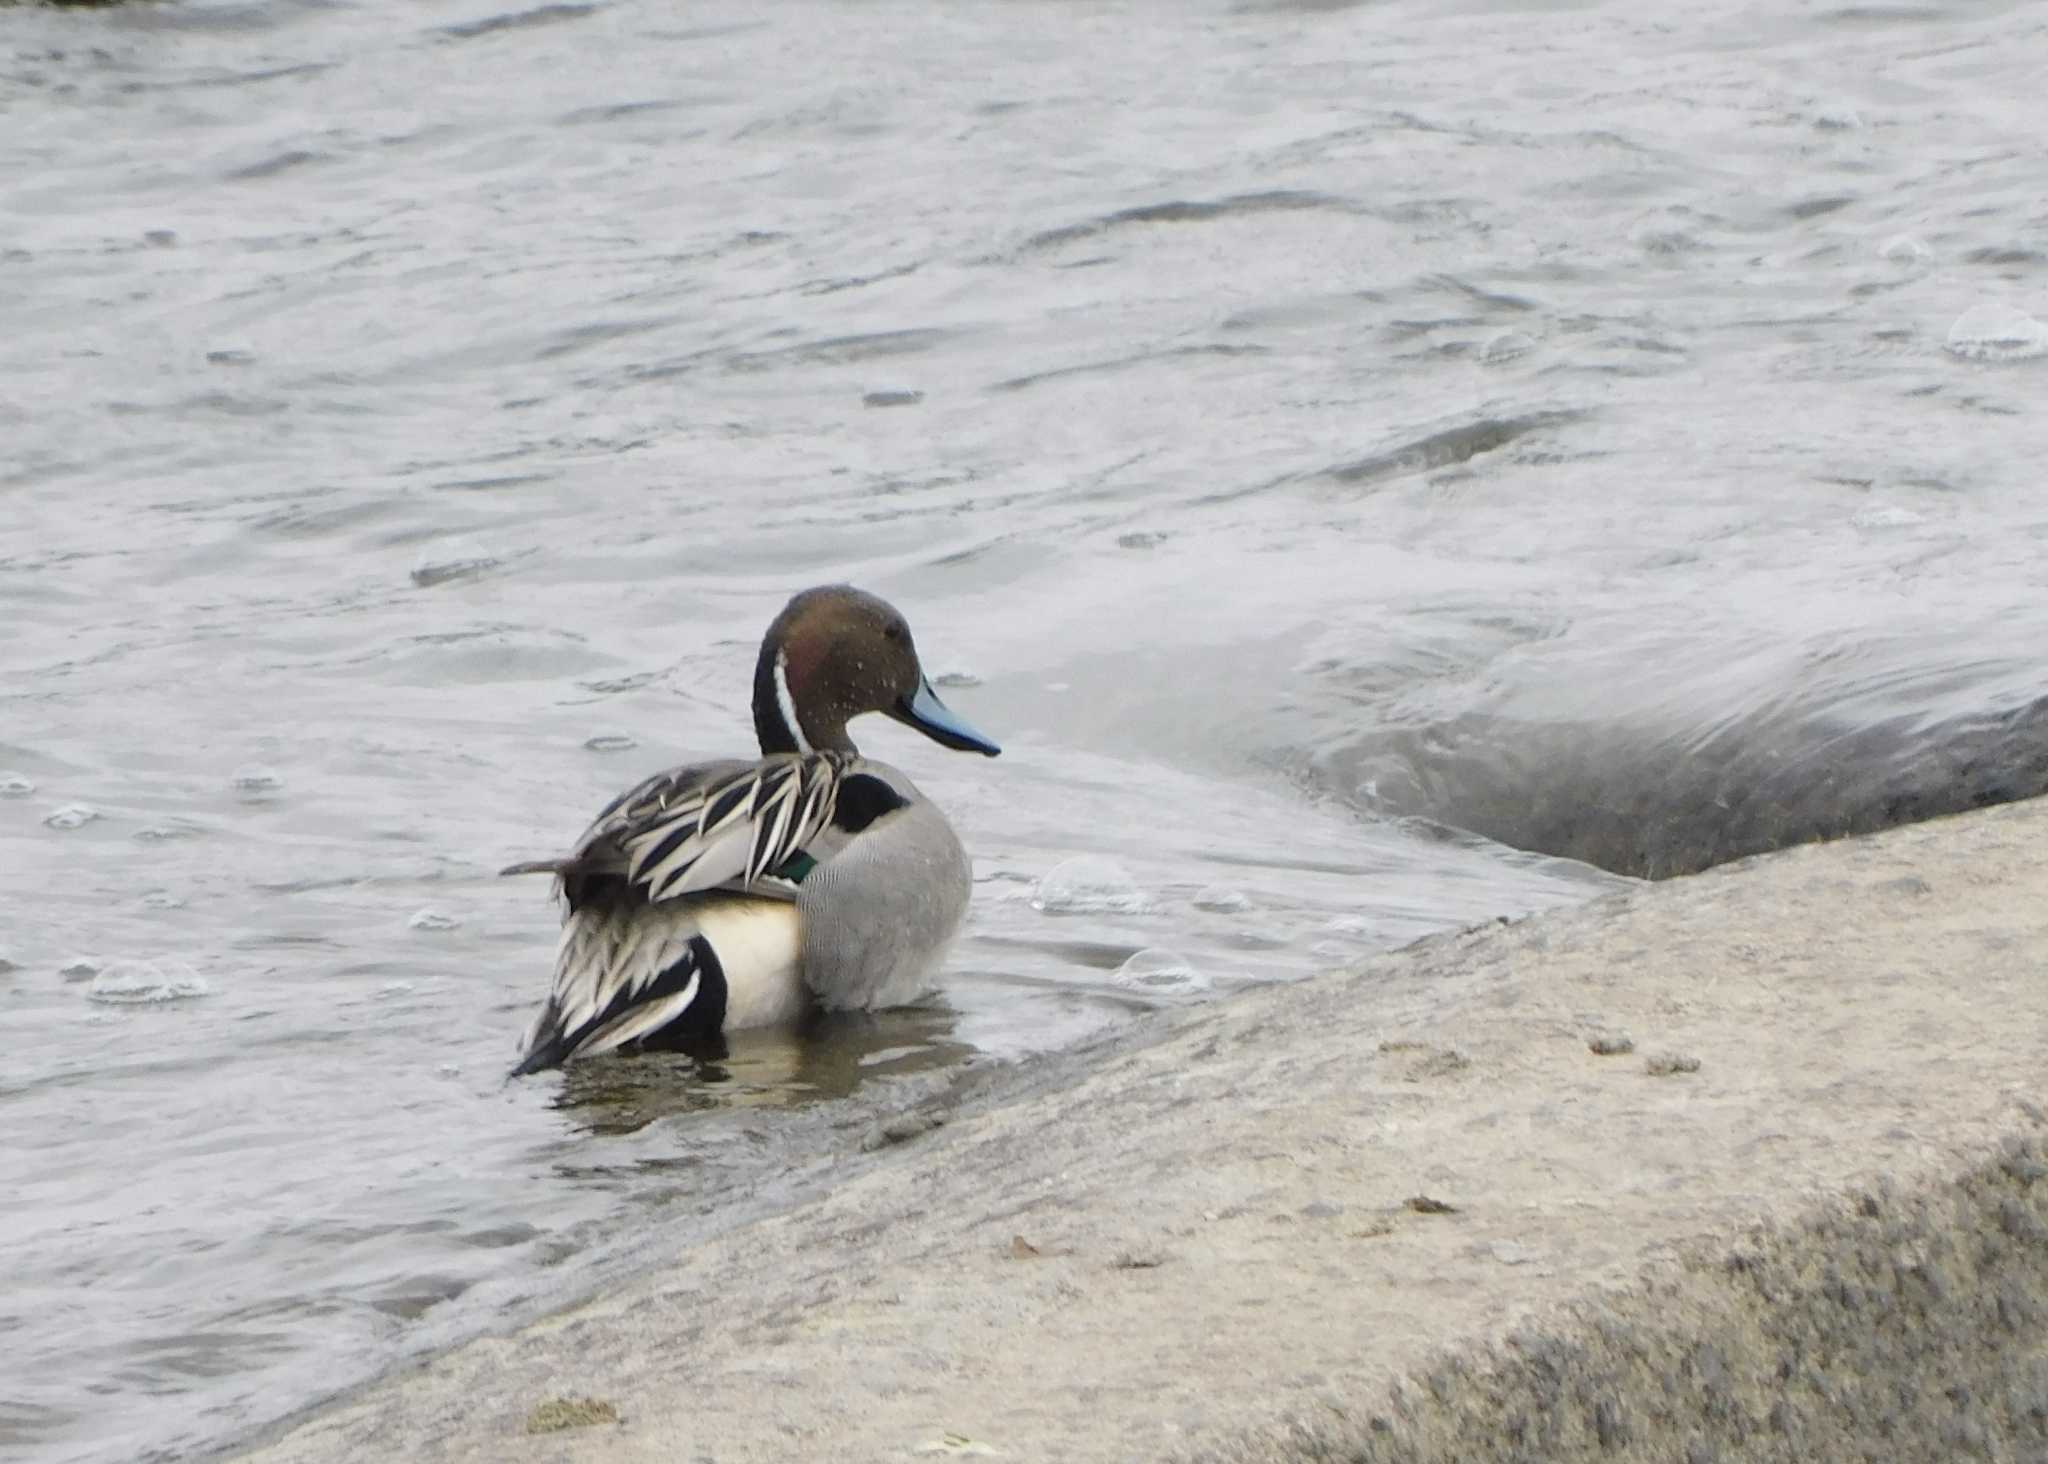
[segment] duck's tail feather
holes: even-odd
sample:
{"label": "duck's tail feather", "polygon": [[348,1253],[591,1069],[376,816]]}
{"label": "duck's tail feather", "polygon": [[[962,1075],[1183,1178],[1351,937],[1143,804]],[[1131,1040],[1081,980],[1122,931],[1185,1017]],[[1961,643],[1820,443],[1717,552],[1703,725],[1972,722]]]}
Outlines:
{"label": "duck's tail feather", "polygon": [[521,1044],[524,1055],[510,1073],[509,1077],[520,1077],[561,1066],[574,1047],[562,1027],[560,1008],[551,996],[522,1039]]}
{"label": "duck's tail feather", "polygon": [[573,857],[525,861],[506,866],[499,871],[499,877],[540,873],[559,875],[564,873],[577,862]]}
{"label": "duck's tail feather", "polygon": [[648,904],[643,891],[629,882],[622,872],[578,853],[558,858],[522,861],[499,870],[500,877],[536,874],[550,874],[556,877],[555,891],[572,913],[590,907],[638,907]]}
{"label": "duck's tail feather", "polygon": [[[554,989],[522,1040],[523,1055],[510,1074],[515,1077],[560,1066],[567,1060],[599,1055],[648,1035],[685,1016],[704,991],[707,979],[722,988],[722,973],[708,943],[698,934],[677,945],[657,939],[606,939],[611,932],[576,929],[579,924],[598,925],[574,915],[564,933]],[[714,1030],[724,1011],[721,999],[716,1014],[706,1011]]]}
{"label": "duck's tail feather", "polygon": [[560,1009],[551,997],[523,1043],[525,1054],[509,1075],[519,1077],[561,1066],[571,1057],[596,1056],[660,1030],[684,1014],[698,994],[702,975],[692,970],[682,990],[632,1005],[606,1021],[586,1024],[573,1033],[562,1025]]}

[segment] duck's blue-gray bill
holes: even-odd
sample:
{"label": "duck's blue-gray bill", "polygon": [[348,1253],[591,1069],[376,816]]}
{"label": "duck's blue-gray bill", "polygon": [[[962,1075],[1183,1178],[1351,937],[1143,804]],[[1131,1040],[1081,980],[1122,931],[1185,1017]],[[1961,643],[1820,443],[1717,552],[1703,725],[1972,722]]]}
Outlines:
{"label": "duck's blue-gray bill", "polygon": [[1000,747],[941,702],[927,680],[923,680],[913,695],[898,702],[893,712],[896,719],[916,728],[942,745],[959,750],[974,751],[992,757],[1000,754]]}

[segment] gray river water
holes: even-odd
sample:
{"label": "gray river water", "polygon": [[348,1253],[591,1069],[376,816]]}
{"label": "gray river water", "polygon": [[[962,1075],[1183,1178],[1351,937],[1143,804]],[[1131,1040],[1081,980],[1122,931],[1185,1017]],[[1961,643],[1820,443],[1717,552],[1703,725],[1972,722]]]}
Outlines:
{"label": "gray river water", "polygon": [[[95,1464],[202,1452],[429,1345],[530,1314],[826,1155],[894,1081],[1074,1043],[1146,1006],[1304,974],[1429,933],[1804,839],[2036,792],[2048,783],[2048,327],[2048,11],[2030,4],[946,4],[184,2],[0,14],[0,1455]],[[492,871],[563,847],[606,796],[666,762],[745,751],[753,645],[792,589],[849,578],[900,604],[949,700],[1006,744],[998,762],[952,756],[885,723],[862,737],[948,807],[977,860],[976,902],[941,1004],[738,1044],[722,1066],[654,1058],[506,1085],[516,1034],[546,982],[554,920],[541,885]]]}

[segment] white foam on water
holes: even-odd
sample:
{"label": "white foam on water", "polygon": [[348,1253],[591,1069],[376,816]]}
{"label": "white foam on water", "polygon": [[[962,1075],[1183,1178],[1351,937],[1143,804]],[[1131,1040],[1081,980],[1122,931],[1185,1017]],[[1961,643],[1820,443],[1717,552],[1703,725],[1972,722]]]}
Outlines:
{"label": "white foam on water", "polygon": [[94,978],[87,992],[88,1000],[112,1005],[138,1005],[166,1003],[197,998],[211,993],[209,983],[189,964],[176,961],[119,960],[110,964]]}
{"label": "white foam on water", "polygon": [[283,777],[275,770],[265,765],[250,763],[237,768],[231,775],[231,786],[239,793],[251,798],[269,796],[283,789]]}
{"label": "white foam on water", "polygon": [[410,572],[410,580],[416,588],[427,588],[450,582],[480,578],[501,566],[503,560],[473,541],[456,541],[426,547],[422,550]]}
{"label": "white foam on water", "polygon": [[26,774],[12,771],[0,772],[0,797],[17,798],[29,796],[35,791],[36,785]]}
{"label": "white foam on water", "polygon": [[1675,256],[1690,253],[1702,247],[1698,237],[1669,213],[1658,213],[1641,219],[1628,229],[1628,238],[1631,244],[1644,253],[1660,256]]}
{"label": "white foam on water", "polygon": [[1242,911],[1250,908],[1252,901],[1241,890],[1221,884],[1214,884],[1202,888],[1191,900],[1195,908],[1208,911],[1229,913]]}
{"label": "white foam on water", "polygon": [[1958,317],[1951,327],[1945,345],[1951,354],[1964,359],[1982,362],[2012,362],[2034,359],[2048,354],[2048,326],[2024,312],[2003,305],[1985,304],[1970,308]]}
{"label": "white foam on water", "polygon": [[1191,995],[1208,991],[1212,983],[1189,959],[1179,953],[1166,948],[1150,947],[1135,952],[1122,963],[1111,978],[1114,984],[1127,990],[1160,995]]}
{"label": "white foam on water", "polygon": [[137,830],[134,835],[135,839],[148,843],[170,842],[195,837],[199,830],[188,826],[160,825],[152,825]]}
{"label": "white foam on water", "polygon": [[74,830],[98,819],[100,815],[96,809],[83,803],[75,803],[61,806],[42,819],[45,826],[58,830]]}
{"label": "white foam on water", "polygon": [[1478,352],[1478,360],[1485,365],[1500,365],[1525,357],[1536,350],[1538,343],[1534,337],[1525,332],[1517,330],[1505,330],[1487,338],[1481,345]]}
{"label": "white foam on water", "polygon": [[462,924],[461,919],[454,915],[430,908],[423,908],[415,913],[408,921],[409,928],[419,931],[439,932],[458,929]]}
{"label": "white foam on water", "polygon": [[1860,510],[1852,516],[1852,523],[1861,528],[1895,528],[1917,525],[1926,522],[1926,516],[1910,509],[1894,505],[1874,505]]}
{"label": "white foam on water", "polygon": [[1879,245],[1879,253],[1887,261],[1900,266],[1919,266],[1929,263],[1933,256],[1929,246],[1913,235],[1902,233],[1889,236]]}
{"label": "white foam on water", "polygon": [[1115,860],[1099,855],[1078,855],[1062,861],[1040,879],[1032,899],[1033,907],[1047,914],[1137,913],[1147,908],[1149,900],[1129,873]]}

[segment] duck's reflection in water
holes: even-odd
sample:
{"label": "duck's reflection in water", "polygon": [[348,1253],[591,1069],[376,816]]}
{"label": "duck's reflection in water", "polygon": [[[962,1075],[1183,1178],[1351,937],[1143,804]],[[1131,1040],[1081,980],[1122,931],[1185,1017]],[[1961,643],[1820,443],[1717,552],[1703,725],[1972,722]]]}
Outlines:
{"label": "duck's reflection in water", "polygon": [[795,1027],[748,1030],[729,1034],[708,1049],[627,1051],[567,1065],[555,1105],[591,1133],[625,1135],[667,1116],[738,1107],[786,1108],[847,1096],[868,1080],[950,1067],[966,1060],[977,1049],[953,1036],[958,1013],[936,997],[922,1005],[875,1012],[817,1013]]}

